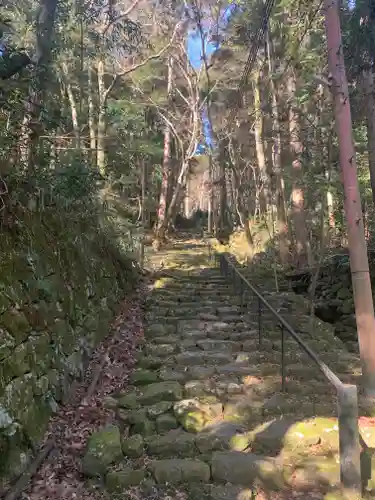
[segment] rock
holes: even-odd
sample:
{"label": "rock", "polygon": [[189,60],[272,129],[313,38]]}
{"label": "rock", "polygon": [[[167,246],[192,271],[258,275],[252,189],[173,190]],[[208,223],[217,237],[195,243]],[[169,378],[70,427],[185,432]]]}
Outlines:
{"label": "rock", "polygon": [[169,335],[167,336],[157,337],[153,339],[153,342],[156,344],[178,344],[181,340],[179,336],[177,335]]}
{"label": "rock", "polygon": [[211,313],[199,313],[198,315],[199,319],[207,321],[218,321],[219,319],[220,318],[216,315]]}
{"label": "rock", "polygon": [[224,353],[231,353],[239,351],[242,345],[232,341],[224,340],[218,340],[208,339],[206,340],[198,340],[197,343],[198,346],[205,351],[214,351]]}
{"label": "rock", "polygon": [[163,414],[167,412],[173,407],[173,403],[169,401],[162,401],[160,402],[155,404],[149,407],[148,407],[147,411],[148,415],[151,419],[154,419]]}
{"label": "rock", "polygon": [[167,401],[175,401],[183,398],[182,389],[180,384],[176,382],[170,381],[153,384],[147,387],[140,399],[140,402],[145,405],[151,405],[159,402],[164,400]]}
{"label": "rock", "polygon": [[147,416],[147,411],[145,408],[141,408],[141,409],[134,411],[129,412],[127,420],[132,426],[132,431],[136,434],[140,434],[144,436],[151,436],[154,432],[154,423],[149,420]]}
{"label": "rock", "polygon": [[160,380],[165,381],[171,381],[184,382],[186,379],[186,371],[181,371],[175,370],[171,368],[165,368],[165,367],[160,370],[159,376]]}
{"label": "rock", "polygon": [[210,500],[254,500],[254,490],[232,485],[222,486],[212,485],[210,489]]}
{"label": "rock", "polygon": [[118,398],[118,406],[122,408],[131,409],[135,409],[139,407],[138,396],[136,393],[128,393],[130,394],[123,395]]}
{"label": "rock", "polygon": [[155,357],[161,356],[160,357],[173,355],[172,354],[177,350],[177,345],[175,344],[158,344],[154,345],[152,344],[148,344],[145,349],[148,356]]}
{"label": "rock", "polygon": [[195,436],[180,430],[171,430],[171,431],[163,435],[150,438],[147,441],[147,449],[149,454],[162,457],[174,457],[172,456],[189,457],[197,455],[197,450],[195,446]]}
{"label": "rock", "polygon": [[111,409],[115,409],[119,406],[118,404],[118,400],[115,398],[111,396],[107,396],[103,399],[103,403],[104,407]]}
{"label": "rock", "polygon": [[205,363],[205,354],[204,352],[196,351],[188,351],[181,353],[176,356],[176,364],[179,365],[183,366],[198,365],[204,365]]}
{"label": "rock", "polygon": [[194,380],[200,380],[209,378],[213,376],[215,372],[215,367],[213,366],[190,366],[188,370],[189,377]]}
{"label": "rock", "polygon": [[208,425],[220,416],[222,412],[222,407],[221,403],[205,404],[195,399],[187,399],[179,402],[174,405],[174,411],[177,419],[184,428],[189,432],[200,432]]}
{"label": "rock", "polygon": [[258,419],[262,414],[262,402],[253,401],[247,397],[242,396],[227,402],[224,407],[224,419],[227,421],[247,423],[253,422],[253,421]]}
{"label": "rock", "polygon": [[268,486],[274,486],[281,483],[281,479],[280,474],[272,460],[252,453],[248,453],[232,451],[224,452],[214,452],[212,459],[212,477],[214,481],[223,482],[228,482],[234,484],[240,484],[246,486],[251,486],[255,480],[259,479],[266,482]]}
{"label": "rock", "polygon": [[136,434],[126,439],[122,442],[122,450],[125,456],[132,457],[138,457],[142,455],[143,454],[144,446],[144,441],[142,435],[138,434]]}
{"label": "rock", "polygon": [[168,334],[173,332],[173,327],[172,329],[170,325],[160,324],[154,324],[148,326],[145,331],[145,336],[148,337],[158,337],[168,335]]}
{"label": "rock", "polygon": [[24,341],[27,337],[31,327],[28,322],[24,313],[20,311],[15,308],[11,308],[6,310],[1,316],[1,326],[13,336],[16,341],[16,344],[19,344]]}
{"label": "rock", "polygon": [[123,455],[122,453],[120,432],[118,427],[112,425],[102,429],[102,430],[93,433],[89,439],[86,452],[83,459],[83,470],[86,475],[93,477],[104,474],[109,466],[120,461]]}
{"label": "rock", "polygon": [[186,398],[193,398],[202,396],[202,397],[213,394],[213,390],[212,386],[209,381],[197,380],[191,380],[185,384],[184,389],[185,394]]}
{"label": "rock", "polygon": [[219,352],[206,352],[205,355],[205,360],[207,364],[216,366],[219,365],[224,365],[231,362],[232,360],[232,355]]}
{"label": "rock", "polygon": [[119,470],[111,471],[107,473],[105,482],[107,490],[112,493],[124,491],[130,487],[139,485],[143,481],[145,477],[145,471],[140,469],[133,469],[129,467],[124,467]]}
{"label": "rock", "polygon": [[[247,434],[243,434],[244,428],[239,424],[228,422],[224,422],[217,425],[214,425],[205,429],[196,436],[196,445],[201,453],[209,453],[215,451],[233,449],[238,451],[242,451],[248,447],[250,440]],[[242,436],[242,441],[240,440]]]}
{"label": "rock", "polygon": [[143,368],[150,369],[158,369],[163,365],[165,360],[163,358],[157,357],[147,356],[143,356],[139,359],[138,364],[138,366]]}
{"label": "rock", "polygon": [[139,368],[141,369],[137,369],[131,374],[130,378],[130,382],[135,385],[137,386],[141,385],[145,385],[157,382],[158,380],[158,375],[156,372],[148,370],[143,369]]}
{"label": "rock", "polygon": [[163,414],[165,415],[160,415],[156,420],[156,428],[158,433],[163,433],[172,429],[176,429],[178,427],[178,423],[176,419],[173,415],[167,414]]}
{"label": "rock", "polygon": [[151,462],[151,468],[152,472],[158,484],[168,483],[173,484],[204,482],[208,482],[210,478],[210,467],[205,463],[199,460],[169,459],[171,460],[162,460]]}

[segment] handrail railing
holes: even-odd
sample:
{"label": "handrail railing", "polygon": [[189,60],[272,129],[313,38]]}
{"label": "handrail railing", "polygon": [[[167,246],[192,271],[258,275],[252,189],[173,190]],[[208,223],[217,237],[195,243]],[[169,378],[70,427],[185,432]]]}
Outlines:
{"label": "handrail railing", "polygon": [[272,306],[229,259],[226,254],[216,252],[208,243],[210,258],[214,257],[215,263],[219,263],[221,273],[227,276],[231,275],[235,288],[240,291],[241,306],[244,307],[244,298],[245,288],[249,289],[258,300],[258,339],[260,346],[262,342],[262,308],[268,309],[277,321],[281,331],[281,379],[282,391],[285,392],[285,331],[290,335],[317,366],[326,378],[335,387],[337,394],[339,438],[341,483],[343,487],[361,494],[362,488],[360,460],[360,450],[358,422],[358,393],[356,385],[342,383],[340,379],[316,354],[292,327]]}

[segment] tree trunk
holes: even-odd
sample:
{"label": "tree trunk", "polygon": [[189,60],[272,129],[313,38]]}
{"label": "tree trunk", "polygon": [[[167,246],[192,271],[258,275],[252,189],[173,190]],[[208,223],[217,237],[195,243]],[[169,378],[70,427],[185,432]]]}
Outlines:
{"label": "tree trunk", "polygon": [[260,206],[263,213],[267,215],[270,204],[269,197],[270,179],[267,170],[266,159],[263,138],[263,121],[262,104],[260,82],[262,76],[260,71],[257,71],[253,87],[254,104],[255,118],[254,129],[257,160],[259,171],[262,187],[260,202]]}
{"label": "tree trunk", "polygon": [[275,179],[275,191],[277,214],[278,221],[277,236],[279,240],[279,250],[280,260],[282,264],[287,265],[289,258],[289,246],[288,237],[287,216],[285,202],[285,194],[284,181],[282,173],[281,160],[281,151],[282,145],[279,115],[279,105],[276,85],[273,78],[274,72],[273,46],[270,34],[267,31],[267,39],[268,57],[271,87],[272,101],[273,135],[272,151],[273,165],[273,171]]}
{"label": "tree trunk", "polygon": [[90,153],[92,165],[97,165],[97,153],[96,134],[95,115],[94,94],[92,73],[92,69],[90,66],[88,69],[88,122],[89,126],[90,146]]}
{"label": "tree trunk", "polygon": [[292,205],[292,210],[296,242],[295,247],[295,264],[297,268],[302,268],[307,266],[312,266],[312,256],[308,236],[304,206],[304,183],[302,165],[302,160],[303,146],[301,138],[301,132],[300,117],[296,108],[295,98],[296,90],[296,76],[292,69],[288,79],[288,90],[290,102],[289,111],[290,150],[293,170]]}
{"label": "tree trunk", "polygon": [[374,309],[364,228],[357,174],[356,160],[352,132],[352,124],[348,86],[343,53],[338,0],[324,0],[324,11],[326,22],[326,32],[328,48],[328,57],[329,69],[332,76],[332,89],[334,96],[335,119],[339,145],[340,161],[345,197],[344,205],[347,222],[351,271],[359,345],[365,390],[368,397],[375,398],[375,326]]}
{"label": "tree trunk", "polygon": [[98,109],[97,134],[97,167],[102,176],[105,176],[106,172],[106,157],[105,142],[107,123],[107,94],[105,88],[105,82],[104,78],[105,74],[104,67],[104,62],[101,58],[98,63],[97,69],[98,89],[99,104]]}
{"label": "tree trunk", "polygon": [[[156,233],[158,233],[159,229],[163,226],[167,215],[168,194],[170,190],[169,185],[171,173],[171,127],[166,123],[164,134],[164,149],[163,154],[162,177],[159,204],[157,214],[157,224]],[[173,82],[173,62],[171,56],[168,59],[168,78],[167,82],[168,102],[170,102]]]}
{"label": "tree trunk", "polygon": [[375,85],[373,68],[364,72],[365,92],[365,106],[367,114],[367,136],[368,144],[369,164],[369,168],[371,185],[373,202],[375,203]]}
{"label": "tree trunk", "polygon": [[165,240],[165,236],[170,222],[175,215],[178,207],[181,201],[181,194],[183,189],[186,182],[186,178],[189,166],[188,162],[185,162],[181,167],[180,171],[171,200],[167,209],[165,218],[157,229],[153,245],[155,249],[159,249],[161,245]]}
{"label": "tree trunk", "polygon": [[80,130],[78,118],[78,112],[77,105],[74,93],[70,82],[69,73],[68,67],[66,63],[61,63],[61,71],[64,78],[64,82],[66,89],[71,110],[71,115],[73,131],[75,136],[75,147],[79,150],[81,145],[80,142]]}
{"label": "tree trunk", "polygon": [[41,0],[36,25],[36,43],[35,66],[35,77],[27,100],[25,104],[25,114],[22,125],[20,144],[20,155],[26,167],[31,171],[38,162],[37,155],[37,148],[42,129],[41,124],[41,112],[49,70],[55,19],[56,15],[57,0]]}

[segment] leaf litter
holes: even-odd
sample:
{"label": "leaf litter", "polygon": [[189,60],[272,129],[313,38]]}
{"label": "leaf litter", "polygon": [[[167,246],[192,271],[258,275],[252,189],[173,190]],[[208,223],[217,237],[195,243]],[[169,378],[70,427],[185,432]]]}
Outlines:
{"label": "leaf litter", "polygon": [[[24,500],[78,500],[95,500],[108,498],[103,488],[98,485],[88,483],[81,471],[81,459],[89,436],[104,425],[115,423],[115,412],[104,405],[106,396],[126,388],[129,375],[135,363],[135,354],[137,346],[143,337],[142,311],[145,288],[143,283],[133,295],[121,304],[120,310],[111,327],[110,333],[94,352],[82,380],[74,383],[74,396],[66,403],[61,405],[57,413],[52,418],[42,444],[47,443],[52,437],[57,445],[31,480],[30,484],[20,497]],[[95,388],[90,395],[86,396],[90,390],[90,384],[95,376],[97,380]],[[97,371],[102,368],[100,375]]]}

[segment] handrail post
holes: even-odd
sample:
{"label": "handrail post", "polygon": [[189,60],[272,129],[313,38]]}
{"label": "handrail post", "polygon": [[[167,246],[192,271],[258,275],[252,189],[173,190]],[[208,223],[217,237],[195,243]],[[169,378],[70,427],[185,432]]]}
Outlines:
{"label": "handrail post", "polygon": [[260,298],[258,298],[258,336],[259,346],[263,345],[262,344],[262,304]]}
{"label": "handrail post", "polygon": [[338,403],[339,444],[340,456],[340,471],[341,483],[343,487],[356,493],[361,494],[362,486],[360,460],[360,449],[358,423],[358,404],[357,387],[354,385],[343,384],[343,386],[337,389]]}

